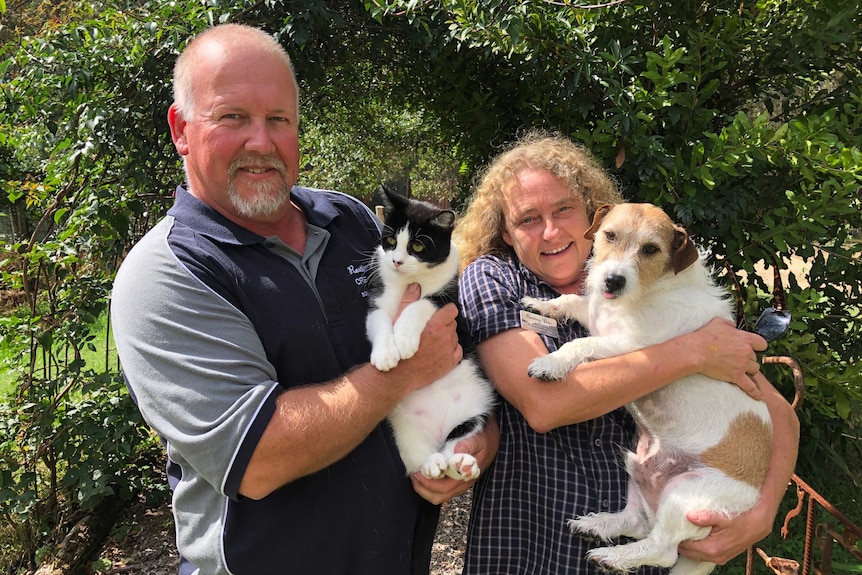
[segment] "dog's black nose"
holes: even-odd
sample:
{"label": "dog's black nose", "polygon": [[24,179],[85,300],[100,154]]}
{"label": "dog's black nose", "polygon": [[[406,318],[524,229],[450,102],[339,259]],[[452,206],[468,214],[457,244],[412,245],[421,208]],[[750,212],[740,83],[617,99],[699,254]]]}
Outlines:
{"label": "dog's black nose", "polygon": [[605,280],[605,285],[608,292],[617,293],[621,291],[626,285],[626,280],[625,276],[621,275],[609,275]]}

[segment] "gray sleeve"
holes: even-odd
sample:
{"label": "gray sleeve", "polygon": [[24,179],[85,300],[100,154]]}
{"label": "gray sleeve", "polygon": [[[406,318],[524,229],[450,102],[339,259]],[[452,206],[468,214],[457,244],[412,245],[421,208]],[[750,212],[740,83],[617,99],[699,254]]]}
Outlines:
{"label": "gray sleeve", "polygon": [[220,492],[233,498],[251,453],[272,413],[278,388],[275,369],[266,358],[262,344],[249,319],[187,271],[169,250],[167,236],[172,219],[167,217],[131,251],[118,273],[113,289],[111,311],[115,339],[124,374],[144,418],[167,443],[171,459],[183,466],[188,466]]}

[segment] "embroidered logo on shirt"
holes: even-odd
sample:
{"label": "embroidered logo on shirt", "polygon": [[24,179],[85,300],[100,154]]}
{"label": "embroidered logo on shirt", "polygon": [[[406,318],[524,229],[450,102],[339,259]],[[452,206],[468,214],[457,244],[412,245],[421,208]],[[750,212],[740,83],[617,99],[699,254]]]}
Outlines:
{"label": "embroidered logo on shirt", "polygon": [[360,296],[363,298],[368,298],[369,294],[366,286],[370,278],[369,273],[371,269],[371,264],[365,264],[356,266],[350,264],[347,268],[347,271],[355,283],[360,289]]}

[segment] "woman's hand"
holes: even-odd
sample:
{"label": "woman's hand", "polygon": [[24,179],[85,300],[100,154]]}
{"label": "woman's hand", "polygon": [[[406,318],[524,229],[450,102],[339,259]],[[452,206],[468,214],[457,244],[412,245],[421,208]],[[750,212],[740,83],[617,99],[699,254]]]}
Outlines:
{"label": "woman's hand", "polygon": [[692,333],[692,348],[700,359],[700,372],[709,377],[735,384],[755,400],[763,400],[763,394],[753,376],[759,372],[760,366],[756,352],[765,350],[768,344],[762,337],[754,333],[737,329],[732,321],[721,319],[713,319],[708,324]]}
{"label": "woman's hand", "polygon": [[731,518],[722,513],[707,511],[695,511],[687,514],[688,520],[698,526],[711,527],[711,531],[706,538],[696,541],[683,541],[678,548],[680,554],[695,560],[723,565],[768,535],[772,529],[775,514],[766,504],[760,502],[747,512]]}

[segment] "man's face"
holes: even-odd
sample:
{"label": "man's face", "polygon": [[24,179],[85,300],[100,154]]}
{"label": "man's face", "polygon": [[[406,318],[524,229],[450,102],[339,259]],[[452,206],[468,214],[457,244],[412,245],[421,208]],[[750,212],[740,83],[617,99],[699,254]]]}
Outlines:
{"label": "man's face", "polygon": [[503,239],[515,252],[520,261],[541,279],[562,293],[576,293],[580,289],[586,261],[590,254],[591,242],[583,237],[590,226],[584,203],[566,187],[565,183],[547,171],[526,169],[520,172],[507,192],[507,201],[504,213]]}
{"label": "man's face", "polygon": [[194,111],[189,119],[175,112],[168,116],[177,150],[184,156],[191,192],[227,216],[244,221],[272,222],[278,219],[289,202],[290,191],[297,178],[300,158],[295,84],[284,62],[274,55],[261,51],[251,57],[248,53],[229,55],[216,46],[201,57],[195,69]]}

